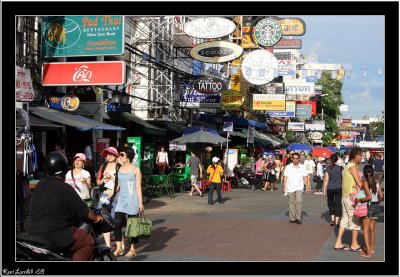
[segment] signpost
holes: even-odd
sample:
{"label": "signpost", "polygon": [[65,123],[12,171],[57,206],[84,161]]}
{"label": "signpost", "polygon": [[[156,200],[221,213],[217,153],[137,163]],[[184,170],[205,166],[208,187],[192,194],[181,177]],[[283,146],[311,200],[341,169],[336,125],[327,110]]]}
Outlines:
{"label": "signpost", "polygon": [[[229,139],[229,132],[232,131],[233,131],[233,122],[224,122],[223,125],[223,131],[226,131],[227,133],[227,139],[226,144],[227,142],[226,151],[226,158],[225,162],[224,171],[226,173],[227,163],[228,165],[228,159],[229,143],[228,145]],[[226,182],[226,174],[225,175],[224,179]]]}

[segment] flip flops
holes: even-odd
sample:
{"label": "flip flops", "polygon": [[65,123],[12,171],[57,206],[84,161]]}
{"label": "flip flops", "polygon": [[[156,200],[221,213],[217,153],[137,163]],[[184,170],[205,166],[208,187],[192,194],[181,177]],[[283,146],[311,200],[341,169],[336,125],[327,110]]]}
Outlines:
{"label": "flip flops", "polygon": [[369,258],[372,257],[372,254],[368,254],[366,250],[362,250],[364,251],[361,251],[361,256]]}
{"label": "flip flops", "polygon": [[335,247],[334,250],[341,251],[350,251],[351,249],[349,247],[343,246],[338,248]]}
{"label": "flip flops", "polygon": [[363,250],[363,249],[361,246],[356,249],[350,249],[351,251],[356,252],[362,252]]}

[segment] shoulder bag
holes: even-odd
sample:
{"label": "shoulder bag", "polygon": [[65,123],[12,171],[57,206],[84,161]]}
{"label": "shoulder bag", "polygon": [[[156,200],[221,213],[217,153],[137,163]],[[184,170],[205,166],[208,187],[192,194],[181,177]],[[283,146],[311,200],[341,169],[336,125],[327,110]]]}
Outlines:
{"label": "shoulder bag", "polygon": [[128,237],[135,238],[139,238],[143,239],[150,238],[152,234],[152,221],[147,219],[144,217],[144,213],[140,213],[138,217],[131,217],[127,219],[127,223],[125,232],[125,236]]}

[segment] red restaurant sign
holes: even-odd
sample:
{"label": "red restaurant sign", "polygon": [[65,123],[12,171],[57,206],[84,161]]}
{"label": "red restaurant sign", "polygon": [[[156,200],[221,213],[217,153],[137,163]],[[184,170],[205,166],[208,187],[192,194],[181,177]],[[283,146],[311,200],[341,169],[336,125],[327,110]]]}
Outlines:
{"label": "red restaurant sign", "polygon": [[74,86],[97,85],[119,85],[124,83],[125,77],[125,66],[123,61],[104,61],[100,62],[78,62],[56,63],[44,63],[42,67],[42,86]]}

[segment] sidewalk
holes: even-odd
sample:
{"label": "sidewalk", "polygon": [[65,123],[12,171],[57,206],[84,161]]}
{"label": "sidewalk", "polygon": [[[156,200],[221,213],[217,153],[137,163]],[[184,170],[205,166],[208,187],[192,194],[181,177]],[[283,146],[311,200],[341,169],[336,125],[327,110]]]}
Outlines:
{"label": "sidewalk", "polygon": [[[376,227],[376,245],[374,258],[365,258],[355,252],[333,250],[337,235],[337,228],[329,226],[330,218],[326,202],[326,197],[309,193],[304,193],[303,210],[303,225],[289,224],[288,211],[288,199],[282,194],[282,185],[278,185],[276,191],[255,191],[243,189],[235,189],[231,192],[223,192],[224,204],[207,205],[207,195],[202,198],[196,195],[190,198],[187,194],[181,193],[174,198],[164,197],[153,199],[145,205],[145,216],[153,221],[153,236],[149,239],[140,241],[137,247],[138,255],[132,258],[118,257],[120,261],[269,261],[384,261],[384,240],[383,205]],[[349,246],[351,240],[351,231],[346,231],[342,242]],[[357,241],[363,245],[362,231]],[[214,200],[217,197],[214,191]]]}

